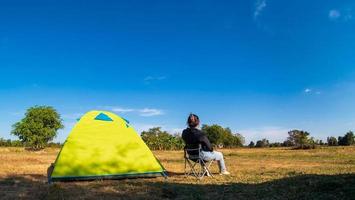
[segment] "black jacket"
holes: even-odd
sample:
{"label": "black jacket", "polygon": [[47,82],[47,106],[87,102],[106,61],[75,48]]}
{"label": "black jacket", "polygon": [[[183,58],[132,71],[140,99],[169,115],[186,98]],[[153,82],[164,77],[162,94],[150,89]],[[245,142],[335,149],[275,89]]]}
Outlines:
{"label": "black jacket", "polygon": [[204,133],[198,129],[194,128],[188,128],[184,130],[182,134],[182,137],[187,147],[188,146],[190,148],[194,148],[198,147],[199,144],[201,144],[202,150],[212,152],[213,150],[212,146],[210,142]]}

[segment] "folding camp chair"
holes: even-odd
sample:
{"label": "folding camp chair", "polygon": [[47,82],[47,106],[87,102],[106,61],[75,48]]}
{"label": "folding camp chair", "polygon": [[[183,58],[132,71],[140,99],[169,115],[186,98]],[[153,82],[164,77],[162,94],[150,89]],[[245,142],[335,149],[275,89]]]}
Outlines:
{"label": "folding camp chair", "polygon": [[202,179],[205,175],[213,177],[209,169],[214,160],[204,160],[201,154],[201,146],[200,144],[197,148],[190,145],[190,146],[187,145],[184,150],[185,168],[185,176],[193,175],[194,176],[198,179]]}

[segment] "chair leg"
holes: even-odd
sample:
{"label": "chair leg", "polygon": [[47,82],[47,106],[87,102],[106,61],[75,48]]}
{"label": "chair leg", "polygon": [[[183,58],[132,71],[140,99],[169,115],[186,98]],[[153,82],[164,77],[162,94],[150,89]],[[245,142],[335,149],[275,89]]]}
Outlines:
{"label": "chair leg", "polygon": [[210,169],[209,169],[213,162],[213,160],[209,162],[208,163],[206,167],[206,171],[209,175],[210,174],[211,177],[213,177],[212,173],[210,171]]}
{"label": "chair leg", "polygon": [[187,162],[187,164],[190,168],[190,169],[189,171],[185,169],[185,176],[188,176],[192,174],[196,177],[198,176],[198,174],[195,169],[197,163],[192,164],[189,160],[186,159],[185,162]]}
{"label": "chair leg", "polygon": [[186,161],[186,157],[185,160],[185,169],[184,167],[185,176],[187,176],[186,163],[187,165]]}
{"label": "chair leg", "polygon": [[213,176],[209,169],[211,165],[213,162],[213,160],[208,162],[204,162],[203,160],[201,161],[202,163],[201,167],[203,164],[203,172],[202,177],[206,175],[207,174],[209,174],[212,178]]}
{"label": "chair leg", "polygon": [[[185,175],[186,177],[190,175],[192,175],[196,177],[197,179],[201,180],[206,174],[210,174],[212,178],[213,176],[209,169],[213,161],[205,162],[203,160],[199,160],[196,162],[191,162],[190,160],[186,159],[185,160]],[[197,167],[197,164],[199,168],[195,168]],[[190,169],[187,168],[189,167]]]}

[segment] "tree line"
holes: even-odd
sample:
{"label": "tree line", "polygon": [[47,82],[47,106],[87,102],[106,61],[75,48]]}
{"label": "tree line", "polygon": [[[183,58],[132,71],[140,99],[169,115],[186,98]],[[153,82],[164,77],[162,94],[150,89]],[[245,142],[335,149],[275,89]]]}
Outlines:
{"label": "tree line", "polygon": [[[33,148],[30,144],[27,144],[20,140],[15,140],[0,138],[0,147],[22,147],[34,149]],[[62,147],[63,144],[59,142],[50,142],[46,143],[45,147]]]}
{"label": "tree line", "polygon": [[[57,130],[64,128],[60,115],[53,107],[47,106],[35,106],[28,109],[25,114],[25,117],[18,122],[14,124],[11,134],[17,136],[20,140],[6,140],[0,137],[0,146],[4,146],[27,147],[33,150],[39,150],[49,146],[53,146],[57,147],[62,145],[59,143],[53,143],[52,141],[57,134]],[[355,140],[354,133],[351,131],[347,132],[344,136],[334,137],[328,137],[326,142],[311,137],[309,132],[300,130],[292,130],[288,132],[288,138],[283,142],[270,143],[266,138],[255,142],[251,141],[248,147],[292,147],[296,149],[309,149],[321,145],[335,146],[340,145],[355,145]],[[180,133],[174,135],[162,130],[159,126],[140,133],[143,140],[151,150],[181,150],[185,145]],[[204,124],[201,128],[209,139],[213,146],[220,148],[229,148],[242,147],[246,141],[240,133],[233,133],[230,128],[226,127],[226,128],[216,124],[212,125],[208,125]]]}
{"label": "tree line", "polygon": [[[155,127],[143,132],[142,131],[141,136],[143,140],[148,146],[151,150],[179,150],[183,149],[185,145],[180,133],[173,135],[166,131],[162,131],[160,127]],[[228,148],[239,147],[243,146],[244,142],[244,137],[240,134],[237,133],[233,134],[230,128],[223,128],[222,126],[216,125],[202,125],[202,130],[207,136],[212,144],[213,145],[220,148]]]}
{"label": "tree line", "polygon": [[313,149],[319,146],[325,145],[330,146],[344,146],[355,145],[355,137],[353,132],[352,131],[348,131],[344,136],[339,136],[338,139],[332,136],[331,137],[327,137],[327,141],[326,143],[321,140],[318,140],[313,137],[310,137],[310,133],[306,131],[298,130],[292,130],[288,132],[288,136],[286,140],[282,143],[278,142],[274,143],[268,143],[270,142],[266,139],[258,140],[255,144],[252,140],[248,146],[252,148],[255,147],[292,147],[295,149]]}

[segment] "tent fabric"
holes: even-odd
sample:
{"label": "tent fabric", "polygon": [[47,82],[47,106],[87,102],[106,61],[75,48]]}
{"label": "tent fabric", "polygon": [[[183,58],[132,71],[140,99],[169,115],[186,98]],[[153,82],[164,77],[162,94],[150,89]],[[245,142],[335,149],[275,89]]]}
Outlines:
{"label": "tent fabric", "polygon": [[101,113],[95,117],[95,120],[109,121],[113,121],[110,117],[103,113]]}
{"label": "tent fabric", "polygon": [[[132,126],[128,126],[127,122],[122,118],[112,113],[103,111],[90,111],[81,118],[74,127],[64,144],[54,164],[54,168],[52,173],[49,177],[49,181],[78,180],[105,179],[132,177],[153,176],[165,176],[165,170],[141,138],[135,131]],[[95,119],[99,116],[105,115],[113,121],[101,120]]]}

